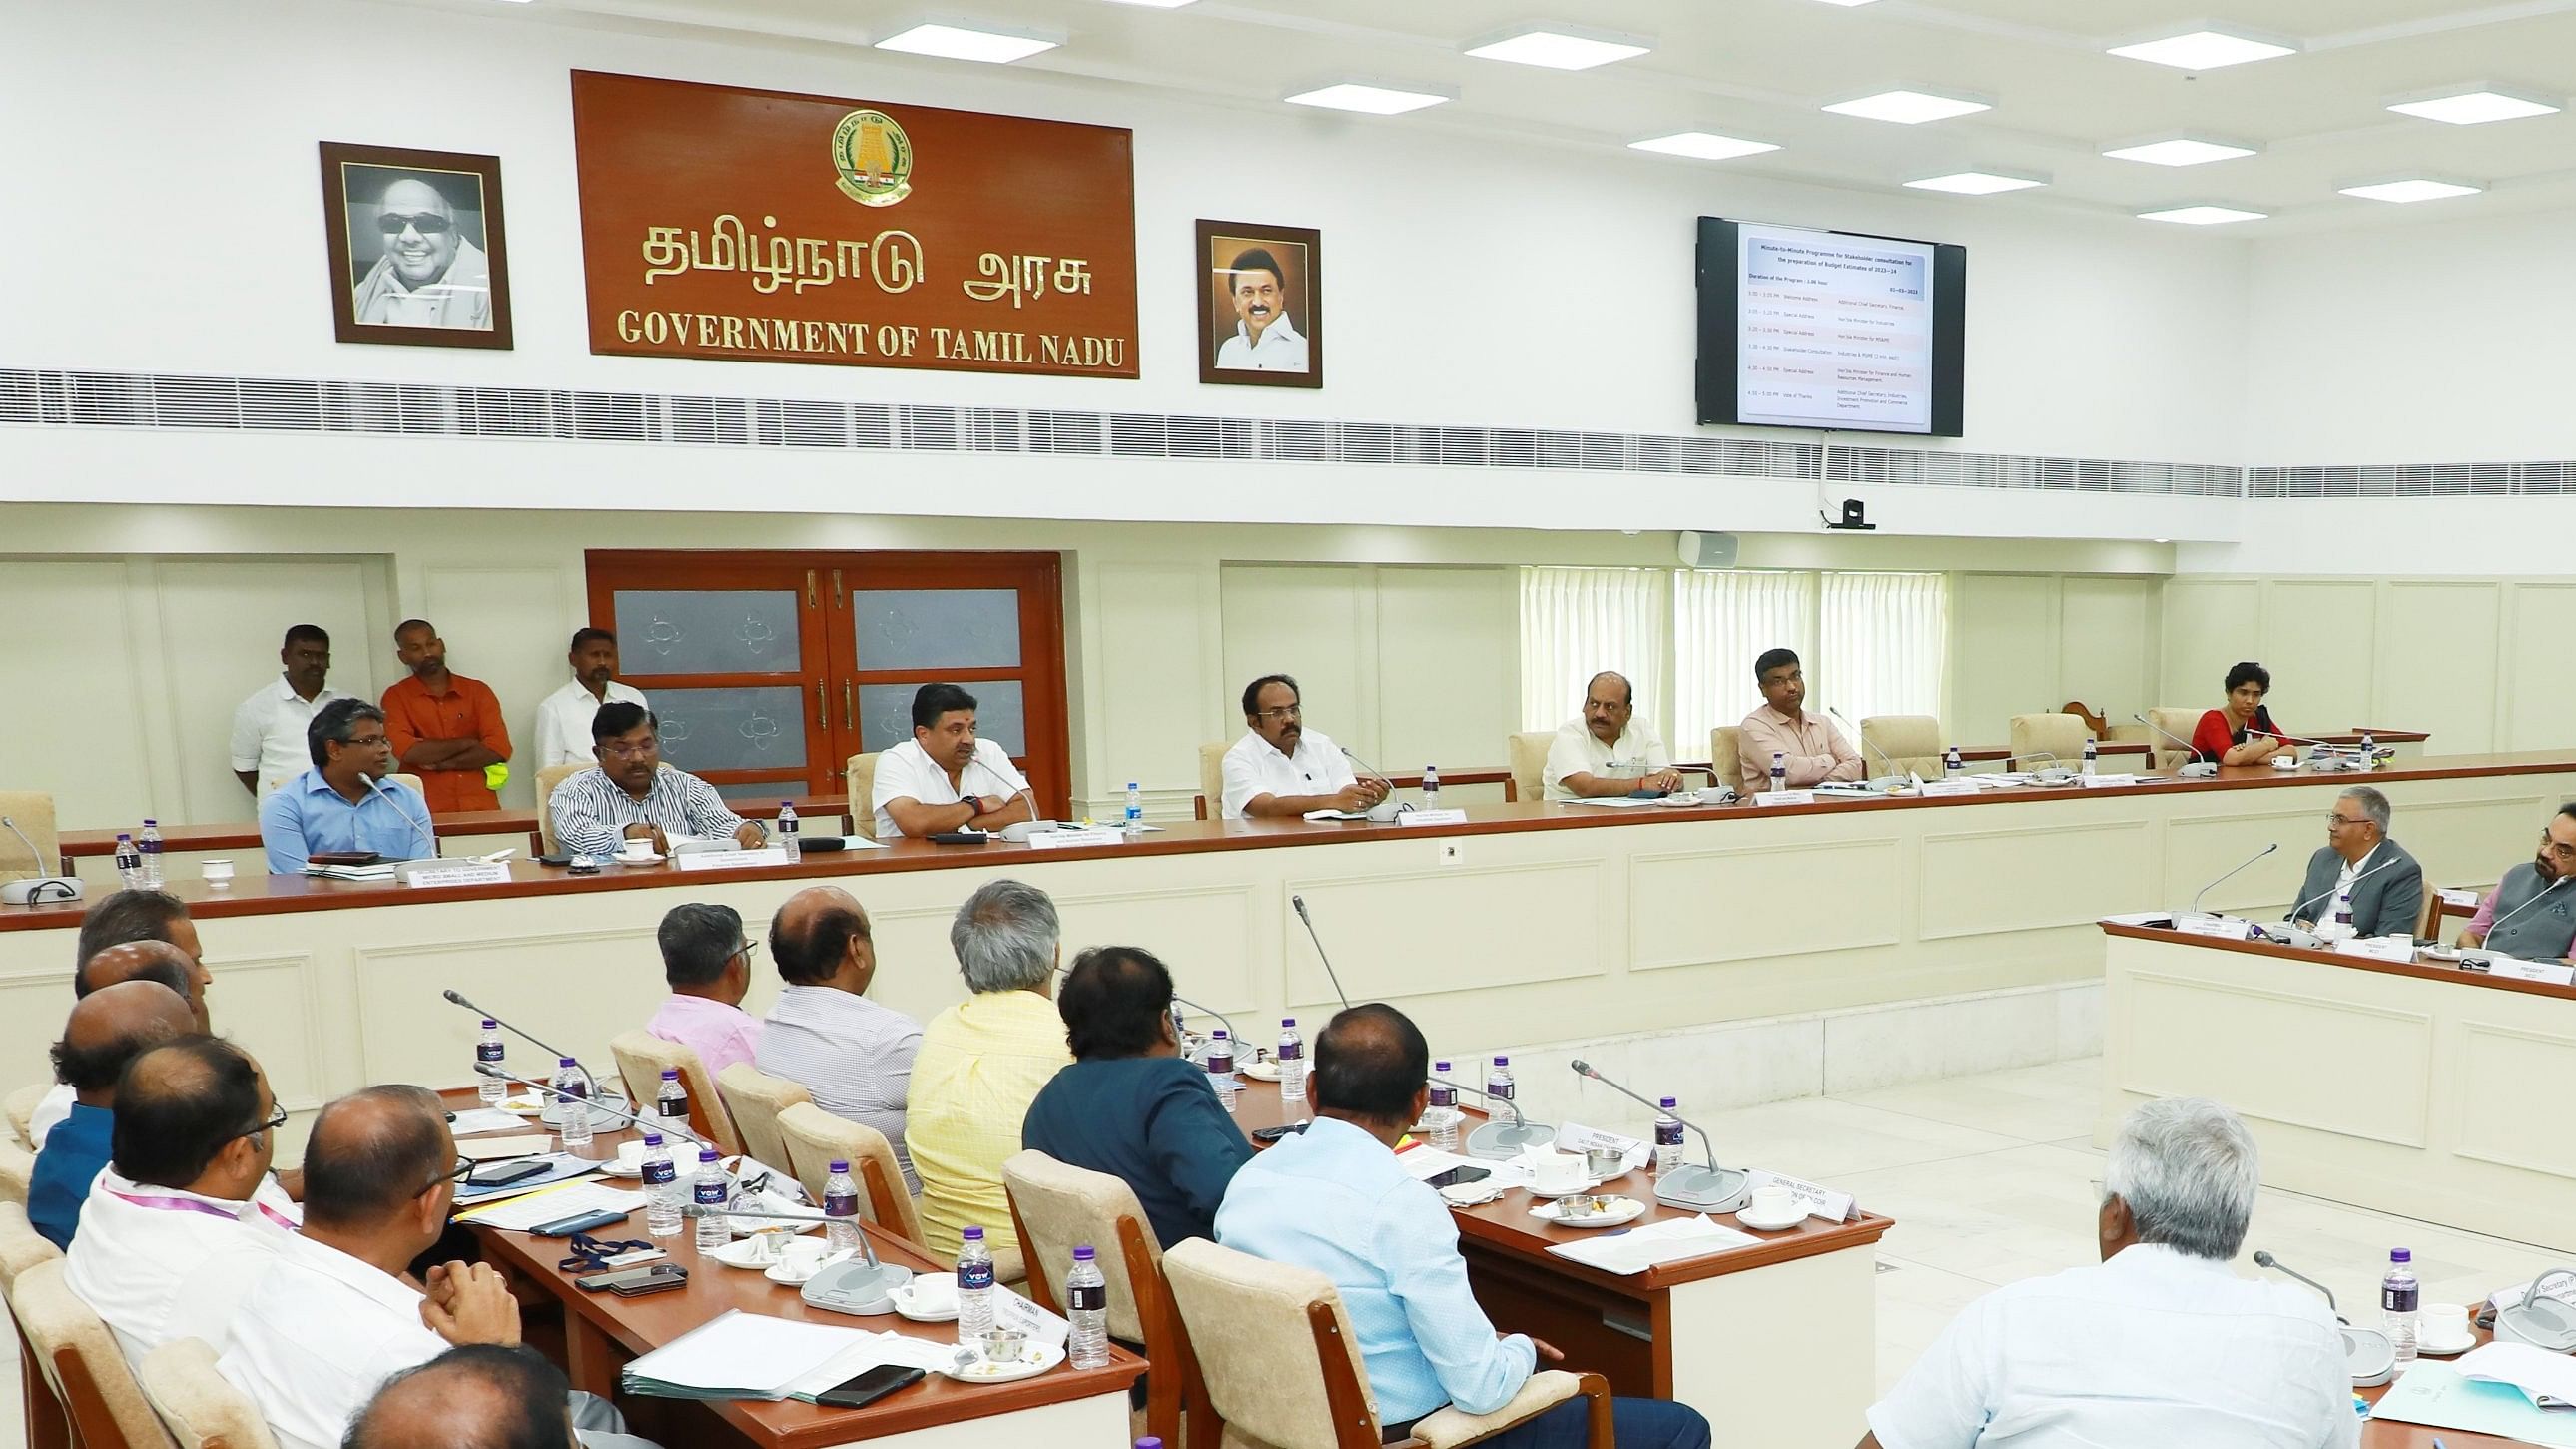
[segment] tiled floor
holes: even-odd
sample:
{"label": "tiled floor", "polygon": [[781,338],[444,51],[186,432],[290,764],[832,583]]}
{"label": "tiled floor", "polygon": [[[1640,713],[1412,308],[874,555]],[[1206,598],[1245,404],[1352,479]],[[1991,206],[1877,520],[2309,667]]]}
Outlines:
{"label": "tiled floor", "polygon": [[[2096,1260],[2091,1186],[2103,1158],[2089,1143],[2101,1069],[2096,1058],[1833,1097],[1801,1099],[1742,1109],[1703,1119],[1723,1159],[1791,1172],[1854,1193],[1862,1205],[1898,1220],[1881,1246],[1878,1285],[1878,1376],[1883,1389],[1910,1366],[1961,1307],[1994,1287]],[[2369,1322],[2388,1247],[2410,1246],[2429,1301],[2467,1301],[2562,1261],[2564,1254],[2266,1189],[2246,1249],[2261,1247],[2329,1286],[2358,1319]],[[9,1410],[0,1417],[0,1449],[20,1447],[16,1349],[0,1321],[0,1384]]]}

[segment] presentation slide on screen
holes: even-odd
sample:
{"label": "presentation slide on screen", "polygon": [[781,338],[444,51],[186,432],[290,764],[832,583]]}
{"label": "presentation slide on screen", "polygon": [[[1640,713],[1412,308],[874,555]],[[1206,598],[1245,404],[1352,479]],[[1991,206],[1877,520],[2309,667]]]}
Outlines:
{"label": "presentation slide on screen", "polygon": [[1741,423],[1925,433],[1932,425],[1934,355],[1934,245],[1848,236],[1819,231],[1746,224],[1738,228],[1738,408]]}

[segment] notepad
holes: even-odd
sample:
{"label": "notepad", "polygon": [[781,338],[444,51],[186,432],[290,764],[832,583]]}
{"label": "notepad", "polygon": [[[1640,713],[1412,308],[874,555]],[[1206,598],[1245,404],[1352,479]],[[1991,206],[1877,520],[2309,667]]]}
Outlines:
{"label": "notepad", "polygon": [[515,1184],[504,1192],[517,1191],[524,1195],[458,1214],[458,1219],[501,1230],[526,1231],[546,1223],[592,1211],[630,1212],[645,1205],[644,1194],[595,1182],[582,1182],[529,1192]]}
{"label": "notepad", "polygon": [[1762,1240],[1714,1222],[1705,1213],[1688,1218],[1670,1219],[1627,1232],[1585,1238],[1580,1241],[1550,1245],[1546,1251],[1571,1261],[1614,1274],[1634,1275],[1656,1265],[1699,1257],[1733,1248],[1758,1244]]}
{"label": "notepad", "polygon": [[627,1392],[677,1398],[779,1401],[831,1368],[846,1354],[866,1350],[878,1336],[865,1330],[789,1320],[734,1310],[627,1364],[620,1377]]}

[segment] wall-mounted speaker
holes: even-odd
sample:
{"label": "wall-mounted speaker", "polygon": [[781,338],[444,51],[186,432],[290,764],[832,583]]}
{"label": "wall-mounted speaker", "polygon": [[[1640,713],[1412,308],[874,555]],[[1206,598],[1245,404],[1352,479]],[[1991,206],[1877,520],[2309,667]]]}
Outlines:
{"label": "wall-mounted speaker", "polygon": [[1730,533],[1705,533],[1694,531],[1684,531],[1679,534],[1679,560],[1684,566],[1697,569],[1729,569],[1736,565],[1740,542],[1738,536]]}

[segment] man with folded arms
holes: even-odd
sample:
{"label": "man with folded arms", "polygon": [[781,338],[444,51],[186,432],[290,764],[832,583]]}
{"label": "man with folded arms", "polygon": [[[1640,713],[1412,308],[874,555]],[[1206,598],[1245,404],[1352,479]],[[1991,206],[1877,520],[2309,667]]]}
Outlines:
{"label": "man with folded arms", "polygon": [[1637,790],[1670,791],[1679,788],[1681,777],[1671,766],[1669,753],[1651,724],[1633,717],[1633,685],[1619,673],[1606,671],[1589,680],[1581,716],[1560,727],[1551,745],[1541,774],[1547,800],[1554,802],[1625,795]]}
{"label": "man with folded arms", "polygon": [[838,886],[816,886],[795,892],[773,915],[769,937],[770,953],[784,987],[761,1026],[754,1062],[759,1071],[806,1086],[814,1105],[829,1114],[874,1129],[888,1139],[909,1191],[920,1189],[906,1146],[906,1106],[912,1070],[923,1039],[920,1023],[867,997],[877,966],[870,920],[857,901]]}
{"label": "man with folded arms", "polygon": [[199,1029],[188,1002],[165,982],[132,978],[97,989],[76,1004],[52,1056],[57,1078],[77,1092],[70,1114],[46,1138],[36,1156],[25,1206],[33,1228],[59,1248],[68,1249],[76,1233],[81,1207],[97,1177],[110,1161],[116,1085],[127,1063],[157,1044]]}
{"label": "man with folded arms", "polygon": [[1223,755],[1221,801],[1215,802],[1221,819],[1294,818],[1315,810],[1363,811],[1383,800],[1389,791],[1382,780],[1357,778],[1340,748],[1326,736],[1303,727],[1301,695],[1295,679],[1285,675],[1268,675],[1251,682],[1241,698],[1248,732]]}
{"label": "man with folded arms", "polygon": [[976,734],[976,698],[955,684],[935,683],[919,687],[911,705],[912,737],[880,755],[870,801],[877,838],[922,837],[965,829],[994,830],[1037,818],[1028,783],[1000,744]]}
{"label": "man with folded arms", "polygon": [[237,1046],[218,1038],[191,1035],[150,1049],[130,1062],[118,1082],[110,1166],[99,1174],[81,1210],[78,1231],[65,1257],[65,1283],[111,1329],[129,1365],[138,1368],[148,1352],[179,1337],[196,1337],[222,1352],[241,1301],[296,1225],[291,1202],[280,1208],[269,1175],[276,1130],[286,1123],[257,1064]]}
{"label": "man with folded arms", "polygon": [[448,670],[445,643],[428,621],[411,618],[396,628],[395,643],[408,676],[386,689],[380,701],[392,750],[403,771],[419,775],[431,812],[440,816],[461,812],[498,810],[499,800],[486,772],[512,758],[512,742],[496,696],[486,683]]}
{"label": "man with folded arms", "polygon": [[2229,1265],[2242,1245],[2259,1186],[2256,1144],[2235,1114],[2207,1099],[2165,1099],[2140,1105],[2122,1121],[2109,1151],[2096,1223],[2102,1263],[2004,1287],[1970,1304],[1885,1399],[1871,1408],[1860,1449],[1956,1449],[2013,1444],[2156,1445],[2184,1449],[2351,1449],[2360,1438],[2339,1326],[2326,1304],[2307,1289],[2237,1277]]}
{"label": "man with folded arms", "polygon": [[655,854],[668,855],[673,834],[732,840],[745,850],[760,846],[767,839],[765,826],[733,813],[714,789],[695,775],[662,766],[657,718],[638,705],[618,701],[600,707],[591,724],[597,766],[562,779],[547,802],[562,850],[600,856],[614,855],[623,840],[650,839]]}
{"label": "man with folded arms", "polygon": [[2545,827],[2534,859],[2510,868],[2461,934],[2460,943],[2523,960],[2567,959],[2576,940],[2576,889],[2560,889],[2576,871],[2576,803],[2562,806]]}
{"label": "man with folded arms", "polygon": [[[449,1262],[430,1269],[425,1283],[410,1277],[410,1265],[444,1234],[458,1178],[472,1165],[459,1156],[436,1095],[412,1085],[369,1087],[326,1105],[313,1124],[305,1158],[306,1218],[303,1235],[285,1240],[242,1302],[217,1370],[255,1403],[282,1449],[334,1449],[387,1377],[432,1361],[455,1345],[515,1347],[520,1337],[519,1307],[501,1274],[486,1263]],[[570,1407],[586,1444],[639,1446],[611,1406],[592,1395],[573,1394]]]}
{"label": "man with folded arms", "polygon": [[1784,647],[1762,653],[1755,663],[1757,683],[1766,703],[1741,721],[1739,741],[1740,788],[1747,796],[1771,789],[1770,770],[1774,754],[1784,756],[1786,789],[1802,789],[1828,782],[1857,782],[1868,774],[1862,756],[1827,719],[1803,710],[1806,689],[1800,657]]}
{"label": "man with folded arms", "polygon": [[[1435,1191],[1399,1167],[1393,1150],[1428,1106],[1428,1043],[1412,1022],[1390,1006],[1370,1002],[1337,1013],[1317,1038],[1310,1099],[1316,1117],[1304,1134],[1287,1138],[1236,1172],[1216,1219],[1218,1242],[1249,1255],[1322,1273],[1334,1282],[1351,1322],[1386,1440],[1402,1438],[1421,1417],[1450,1404],[1469,1416],[1498,1413],[1519,1393],[1541,1359],[1561,1360],[1558,1350],[1522,1334],[1498,1335],[1470,1289],[1453,1218]],[[1712,1435],[1705,1417],[1687,1406],[1661,1400],[1614,1398],[1614,1438],[1621,1449],[1708,1449]],[[1501,1449],[1572,1449],[1586,1442],[1587,1404],[1578,1397],[1481,1443]]]}
{"label": "man with folded arms", "polygon": [[2423,918],[2423,880],[2419,863],[2387,835],[2393,809],[2385,794],[2372,786],[2356,786],[2342,792],[2334,802],[2327,823],[2328,843],[2312,856],[2298,900],[2285,919],[2301,925],[2332,922],[2343,894],[2351,893],[2354,933],[2363,938],[2393,935],[2411,937]]}

